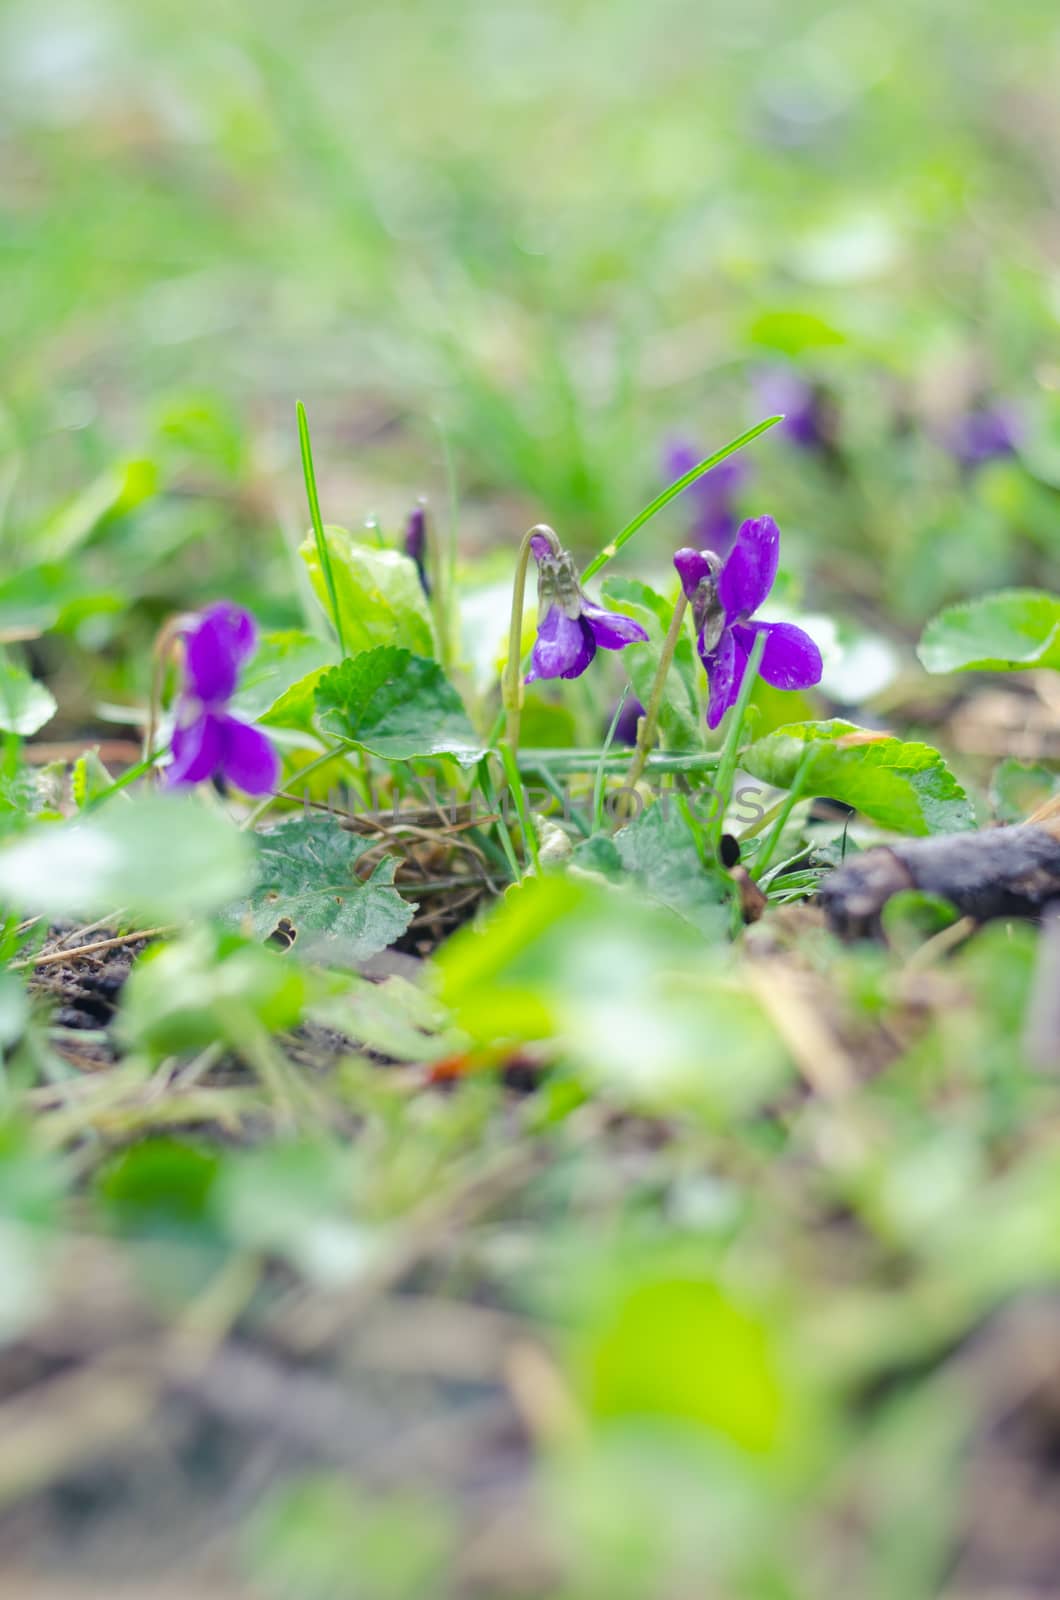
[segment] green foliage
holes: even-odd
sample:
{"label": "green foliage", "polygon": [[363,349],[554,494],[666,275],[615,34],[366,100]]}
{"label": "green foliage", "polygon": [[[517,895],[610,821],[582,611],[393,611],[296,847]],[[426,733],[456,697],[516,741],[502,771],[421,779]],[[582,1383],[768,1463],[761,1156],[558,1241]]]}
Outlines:
{"label": "green foliage", "polygon": [[[329,526],[324,529],[346,649],[352,655],[383,645],[402,647],[420,656],[433,657],[436,648],[430,613],[414,562],[403,553],[364,542],[341,527]],[[314,590],[326,612],[330,612],[326,573],[322,570],[315,539],[310,534],[299,548]]]}
{"label": "green foliage", "polygon": [[316,704],[324,730],[388,760],[400,760],[444,754],[453,755],[464,765],[472,765],[485,754],[459,697],[436,662],[389,645],[365,651],[326,673],[315,688]]}
{"label": "green foliage", "polygon": [[716,1283],[700,1278],[672,1278],[663,1276],[632,1283],[595,1328],[582,1358],[587,1399],[592,1411],[601,1418],[669,1418],[716,1432],[748,1452],[767,1452],[776,1444],[783,1404],[781,1384],[768,1326],[760,1317],[733,1303]]}
{"label": "green foliage", "polygon": [[140,794],[127,805],[119,796],[101,808],[69,822],[39,824],[0,852],[0,897],[20,910],[55,916],[99,917],[118,912],[175,922],[218,909],[240,893],[248,881],[251,864],[250,842],[227,818],[190,796]]}
{"label": "green foliage", "polygon": [[27,737],[36,733],[57,711],[57,703],[51,692],[0,651],[0,731]]}
{"label": "green foliage", "polygon": [[307,726],[311,720],[313,708],[313,690],[325,670],[336,661],[336,652],[332,646],[302,631],[288,631],[264,635],[251,662],[241,678],[233,708],[241,717],[275,726]]}
{"label": "green foliage", "polygon": [[1012,671],[1043,667],[1060,668],[1060,597],[1037,590],[1008,590],[951,606],[933,619],[924,630],[917,653],[928,672],[941,673],[964,670]]}
{"label": "green foliage", "polygon": [[802,787],[805,795],[822,795],[844,802],[884,828],[915,835],[961,831],[975,825],[969,800],[937,751],[922,743],[900,741],[896,738],[868,736],[851,723],[836,719],[781,727],[742,751],[739,764],[754,777],[780,788],[790,788],[808,750],[814,753]]}
{"label": "green foliage", "polygon": [[334,817],[309,814],[291,817],[255,837],[256,880],[247,901],[229,908],[227,918],[241,926],[248,923],[259,937],[267,938],[282,922],[300,943],[298,948],[313,950],[320,959],[352,965],[387,948],[405,932],[417,907],[403,899],[393,886],[395,859],[384,855],[364,881],[356,877],[356,863],[365,853],[377,848],[376,842],[345,829]]}
{"label": "green foliage", "polygon": [[344,1478],[321,1475],[305,1477],[274,1493],[254,1520],[247,1543],[247,1562],[264,1596],[278,1600],[297,1594],[300,1600],[417,1600],[431,1592],[441,1595],[448,1591],[447,1573],[453,1544],[453,1531],[441,1506],[425,1498],[407,1494],[373,1498],[354,1490]]}
{"label": "green foliage", "polygon": [[710,942],[723,938],[729,924],[726,878],[702,864],[697,846],[676,794],[668,792],[615,835],[614,844],[623,867],[632,875],[639,889],[653,900],[674,910]]}
{"label": "green foliage", "polygon": [[682,918],[650,906],[631,887],[603,888],[592,882],[552,875],[523,882],[492,910],[481,928],[460,930],[438,954],[441,995],[460,1026],[480,1045],[551,1039],[584,1081],[623,1102],[657,1109],[683,1107],[722,1119],[760,1100],[783,1080],[787,1062],[775,1034],[748,991],[712,967]]}
{"label": "green foliage", "polygon": [[[603,593],[609,605],[638,621],[649,634],[648,642],[631,644],[622,652],[622,663],[637,696],[645,705],[650,697],[664,638],[670,623],[673,605],[643,582],[625,577],[611,577],[604,582]],[[698,664],[687,625],[677,645],[667,677],[666,695],[659,716],[660,743],[664,749],[678,751],[703,748],[701,693],[702,670]]]}
{"label": "green foliage", "polygon": [[324,991],[324,982],[277,952],[237,936],[201,926],[177,942],[156,945],[139,960],[124,989],[118,1025],[119,1038],[129,1048],[157,1058],[180,1051],[200,1050],[220,1040],[237,1050],[244,1041],[248,1017],[272,1032],[296,1026],[312,996]]}

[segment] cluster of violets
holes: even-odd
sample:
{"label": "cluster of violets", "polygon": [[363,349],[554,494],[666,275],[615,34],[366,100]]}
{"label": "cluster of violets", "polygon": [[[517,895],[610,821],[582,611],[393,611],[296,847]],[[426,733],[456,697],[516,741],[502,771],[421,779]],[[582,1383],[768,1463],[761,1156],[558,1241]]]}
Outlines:
{"label": "cluster of violets", "polygon": [[[805,689],[820,681],[823,663],[815,642],[795,624],[754,620],[776,581],[780,534],[774,519],[765,515],[740,522],[737,504],[750,479],[745,458],[732,456],[696,480],[686,492],[692,507],[690,531],[696,545],[679,550],[673,560],[693,615],[698,652],[709,679],[707,723],[714,730],[737,699],[756,637],[766,636],[758,670],[765,682],[782,689]],[[181,787],[216,778],[255,796],[275,790],[279,761],[266,735],[230,711],[240,672],[256,646],[256,627],[250,613],[226,601],[206,608],[184,628],[184,682],[178,702],[166,782]],[[577,678],[589,667],[599,649],[618,651],[649,636],[634,619],[595,604],[581,587],[571,555],[537,535],[530,544],[538,569],[538,628],[526,681]],[[784,414],[781,432],[801,451],[825,454],[833,445],[832,406],[823,391],[789,368],[772,368],[758,375],[757,396],[766,408]],[[966,471],[1012,453],[1018,447],[1021,421],[1011,406],[982,404],[958,417],[942,441]],[[429,596],[425,510],[420,504],[410,512],[403,543]],[[675,439],[666,450],[665,469],[670,480],[686,474],[702,456],[693,442]],[[628,694],[616,721],[614,738],[633,744],[643,705]]]}
{"label": "cluster of violets", "polygon": [[[758,635],[765,637],[758,670],[764,681],[780,689],[805,689],[821,681],[822,659],[818,647],[806,632],[792,623],[755,621],[755,614],[770,594],[778,571],[780,534],[774,518],[765,515],[742,523],[725,558],[712,549],[682,548],[673,560],[692,612],[698,651],[709,679],[708,726],[714,730],[737,698]],[[542,535],[531,540],[539,581],[538,629],[527,680],[577,677],[590,665],[598,647],[618,651],[631,643],[648,639],[644,629],[632,619],[593,604],[581,589],[569,554],[554,549]],[[636,700],[625,705],[615,736],[628,743],[642,709]]]}

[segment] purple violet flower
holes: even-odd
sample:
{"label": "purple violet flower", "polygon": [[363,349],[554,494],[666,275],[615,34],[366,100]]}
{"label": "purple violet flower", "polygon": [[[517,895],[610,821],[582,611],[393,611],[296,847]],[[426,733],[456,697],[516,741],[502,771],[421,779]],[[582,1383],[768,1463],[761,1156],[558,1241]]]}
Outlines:
{"label": "purple violet flower", "polygon": [[251,796],[272,792],[278,778],[278,761],[270,742],[260,730],[231,715],[227,708],[235,690],[240,668],[254,651],[257,636],[254,621],[248,612],[228,602],[220,602],[202,611],[185,633],[184,685],[177,706],[176,722],[171,741],[173,760],[166,773],[166,786],[190,786],[219,776]]}
{"label": "purple violet flower", "polygon": [[724,561],[712,550],[681,549],[674,555],[674,564],[693,612],[699,654],[709,677],[708,726],[714,730],[738,697],[750,653],[758,634],[765,634],[766,642],[758,671],[763,680],[778,689],[804,689],[819,682],[824,667],[818,646],[801,628],[789,623],[754,622],[753,613],[764,603],[772,588],[778,568],[780,532],[774,520],[767,515],[742,523],[731,552]]}
{"label": "purple violet flower", "polygon": [[987,462],[1014,453],[1021,433],[1020,418],[1011,406],[998,404],[983,406],[965,413],[954,422],[946,440],[947,447],[960,464],[970,470]]}
{"label": "purple violet flower", "polygon": [[[684,492],[695,505],[694,518],[690,533],[699,545],[725,553],[730,547],[738,526],[738,517],[734,500],[748,480],[750,468],[742,456],[735,455],[727,458],[695,480]],[[702,459],[702,452],[686,440],[675,440],[668,446],[665,457],[665,470],[669,482],[684,475]]]}
{"label": "purple violet flower", "polygon": [[593,604],[581,588],[572,557],[566,551],[553,547],[545,535],[537,534],[531,540],[531,550],[538,567],[538,619],[537,634],[526,682],[561,677],[569,679],[580,676],[591,663],[598,648],[620,650],[630,643],[648,640],[647,632],[632,619]]}
{"label": "purple violet flower", "polygon": [[831,442],[831,421],[828,403],[819,390],[791,368],[773,367],[757,375],[756,390],[760,404],[769,411],[783,414],[784,418],[779,431],[797,448],[810,452],[820,452],[828,449]]}
{"label": "purple violet flower", "polygon": [[633,747],[636,743],[639,719],[645,715],[645,708],[637,697],[629,693],[626,698],[614,726],[613,742]]}
{"label": "purple violet flower", "polygon": [[426,508],[421,504],[417,504],[410,513],[406,525],[404,537],[404,552],[414,561],[425,596],[430,599],[431,587],[426,564],[426,547],[427,535]]}

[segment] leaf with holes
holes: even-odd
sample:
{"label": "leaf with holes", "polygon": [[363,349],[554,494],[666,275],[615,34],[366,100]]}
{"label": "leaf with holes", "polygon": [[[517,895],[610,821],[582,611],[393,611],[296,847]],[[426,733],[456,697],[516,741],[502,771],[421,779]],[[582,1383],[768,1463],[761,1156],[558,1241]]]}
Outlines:
{"label": "leaf with holes", "polygon": [[324,730],[389,760],[448,754],[467,766],[480,759],[486,750],[472,728],[462,702],[436,662],[393,647],[381,647],[350,658],[324,675],[317,685],[314,697]]}
{"label": "leaf with holes", "polygon": [[240,926],[248,922],[259,937],[270,937],[282,922],[292,930],[300,948],[326,946],[317,952],[330,961],[359,962],[384,950],[405,932],[417,907],[403,899],[393,885],[396,860],[385,856],[363,882],[354,871],[359,858],[374,847],[374,841],[348,832],[334,818],[314,815],[291,817],[255,838],[257,879],[248,899],[229,908],[226,919]]}

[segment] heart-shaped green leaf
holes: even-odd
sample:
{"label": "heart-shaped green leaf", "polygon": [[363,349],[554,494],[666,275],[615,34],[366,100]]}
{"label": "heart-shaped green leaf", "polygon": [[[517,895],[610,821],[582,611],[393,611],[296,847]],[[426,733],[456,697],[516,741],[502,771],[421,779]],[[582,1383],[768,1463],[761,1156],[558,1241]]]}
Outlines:
{"label": "heart-shaped green leaf", "polygon": [[436,662],[397,648],[383,647],[360,653],[323,675],[315,689],[316,704],[324,730],[386,759],[399,760],[447,754],[467,765],[478,761],[486,750],[476,735],[460,699]]}
{"label": "heart-shaped green leaf", "polygon": [[936,750],[925,744],[877,736],[844,720],[788,724],[748,747],[740,756],[740,765],[751,775],[779,788],[790,788],[808,751],[812,752],[809,768],[801,780],[804,795],[827,796],[849,805],[883,827],[914,836],[959,831],[975,826],[969,799]]}
{"label": "heart-shaped green leaf", "polygon": [[240,925],[248,921],[259,937],[268,937],[283,922],[289,924],[289,933],[307,946],[326,939],[328,960],[361,961],[385,949],[406,931],[416,907],[403,899],[393,885],[395,858],[385,856],[363,882],[354,874],[357,860],[376,843],[344,829],[335,817],[310,815],[291,817],[256,837],[256,881],[247,901],[229,908],[227,919]]}

